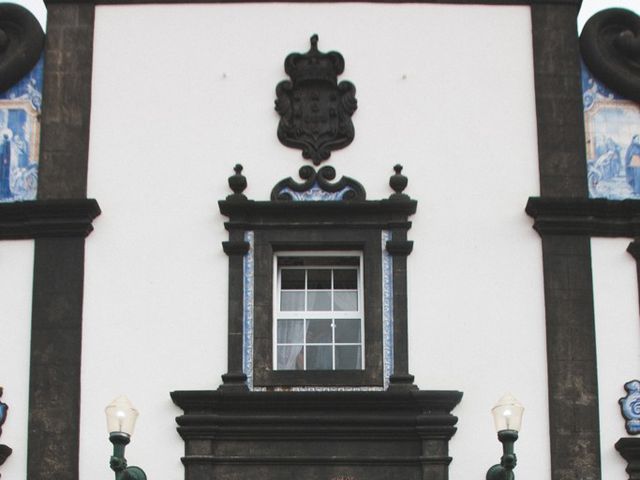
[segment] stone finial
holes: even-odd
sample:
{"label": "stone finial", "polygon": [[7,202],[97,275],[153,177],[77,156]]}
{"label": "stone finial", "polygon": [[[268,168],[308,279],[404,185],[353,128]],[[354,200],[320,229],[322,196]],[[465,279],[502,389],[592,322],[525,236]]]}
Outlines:
{"label": "stone finial", "polygon": [[246,200],[247,198],[242,192],[246,189],[247,185],[246,177],[241,174],[243,168],[241,164],[236,164],[234,168],[235,174],[229,177],[228,182],[230,188],[234,193],[226,197],[227,200]]}
{"label": "stone finial", "polygon": [[396,164],[394,167],[395,174],[390,177],[389,184],[395,193],[390,196],[390,199],[395,200],[407,200],[411,197],[403,193],[402,194],[408,183],[408,178],[401,173],[403,168],[400,164]]}

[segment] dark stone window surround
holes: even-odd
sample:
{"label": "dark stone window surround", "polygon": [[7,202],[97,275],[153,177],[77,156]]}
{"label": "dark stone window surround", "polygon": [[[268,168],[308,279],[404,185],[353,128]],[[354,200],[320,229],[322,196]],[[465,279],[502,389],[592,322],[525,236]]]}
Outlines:
{"label": "dark stone window surround", "polygon": [[[576,120],[582,113],[576,98],[579,87],[579,70],[577,50],[576,19],[581,0],[487,0],[452,0],[445,3],[500,5],[531,5],[540,165],[542,195],[586,197],[586,182],[579,179],[584,175],[583,134],[578,130]],[[53,162],[50,177],[53,185],[57,184],[57,196],[53,190],[51,198],[74,198],[85,196],[71,193],[68,186],[79,183],[81,191],[85,185],[87,156],[85,146],[88,142],[88,118],[90,111],[90,81],[80,80],[90,72],[94,5],[160,3],[164,0],[108,0],[102,1],[80,0],[48,0],[47,50],[45,68],[45,83],[54,82],[59,70],[77,74],[77,82],[66,82],[67,89],[82,85],[81,91],[66,94],[45,93],[44,116],[49,108],[58,109],[71,98],[78,99],[73,108],[79,113],[80,122],[65,126],[71,116],[57,124],[70,131],[78,126],[78,133],[73,135],[73,147],[63,146],[52,137],[42,137],[41,169],[52,162],[44,152],[65,152],[65,158]],[[67,424],[68,432],[56,440],[40,439],[37,443],[30,439],[30,465],[29,479],[49,479],[48,472],[37,473],[37,464],[60,465],[59,478],[77,479],[77,444],[79,424],[79,369],[80,355],[70,362],[77,366],[67,378],[73,377],[71,383],[49,377],[52,391],[68,391],[77,400],[70,402],[72,415]],[[588,472],[580,466],[585,464],[582,452],[552,448],[552,479],[557,480],[572,477],[579,471],[585,478],[600,479],[598,437],[591,429],[586,444]],[[563,430],[566,424],[561,409],[555,408],[556,396],[561,387],[551,376],[549,386],[552,446],[565,444]],[[57,417],[56,406],[49,404],[34,408],[33,402],[29,410],[41,412],[52,421]],[[580,431],[593,424],[593,412],[588,415],[576,418],[574,426]],[[547,324],[571,311],[571,305],[561,306],[555,315],[550,314],[548,300]],[[227,246],[228,251],[245,248],[242,239],[232,239]],[[551,284],[554,275],[545,270],[545,286]],[[585,267],[590,260],[588,251],[581,264]],[[41,170],[40,185],[46,185],[45,174]],[[71,43],[85,47],[81,51],[70,47]],[[67,52],[66,56],[58,56],[58,47]],[[571,402],[566,399],[559,402],[570,406]],[[65,84],[55,87],[65,91]],[[548,335],[548,349],[553,339]],[[195,0],[191,3],[208,2],[204,0]],[[171,4],[181,0],[165,0]],[[543,256],[547,250],[543,240]],[[241,255],[233,261],[243,261]],[[554,354],[548,353],[550,363]],[[46,390],[40,398],[47,398]],[[562,142],[562,148],[557,148],[558,142]],[[73,35],[63,34],[66,29]],[[570,242],[582,242],[577,238]],[[229,332],[230,340],[235,332]]]}
{"label": "dark stone window surround", "polygon": [[[292,202],[288,201],[258,202],[241,199],[220,201],[220,211],[231,219],[224,224],[230,233],[230,241],[223,246],[229,255],[229,280],[237,283],[229,285],[229,371],[224,377],[225,387],[244,388],[245,378],[240,360],[242,356],[243,310],[237,307],[243,302],[243,263],[237,260],[248,251],[243,242],[233,243],[232,238],[243,238],[246,231],[254,231],[254,347],[253,351],[254,385],[258,387],[287,386],[383,386],[382,331],[382,230],[392,231],[390,251],[394,257],[393,277],[394,281],[394,334],[394,372],[390,381],[393,385],[412,385],[412,378],[407,371],[406,294],[406,256],[410,253],[412,244],[406,240],[406,232],[411,226],[406,216],[415,213],[417,202],[412,200],[313,202]],[[365,296],[365,369],[360,371],[302,372],[273,370],[273,260],[275,251],[350,250],[363,252]]]}

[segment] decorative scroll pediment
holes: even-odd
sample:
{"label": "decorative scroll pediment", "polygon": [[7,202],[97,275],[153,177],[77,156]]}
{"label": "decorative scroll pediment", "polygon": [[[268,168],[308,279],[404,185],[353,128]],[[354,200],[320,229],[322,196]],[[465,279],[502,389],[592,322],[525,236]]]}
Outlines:
{"label": "decorative scroll pediment", "polygon": [[329,158],[332,150],[344,148],[352,142],[355,134],[351,118],[357,107],[354,85],[347,81],[337,82],[337,76],[344,71],[344,60],[341,54],[334,51],[327,53],[320,52],[317,46],[318,36],[314,34],[311,38],[311,48],[306,54],[294,53],[288,55],[285,61],[285,70],[291,79],[280,82],[276,88],[276,110],[281,117],[277,132],[280,142],[286,146],[301,149],[303,157],[312,160],[315,166]]}
{"label": "decorative scroll pediment", "polygon": [[299,171],[299,175],[305,181],[301,182],[297,182],[290,177],[278,182],[271,192],[271,200],[316,201],[357,200],[366,200],[366,193],[364,187],[354,179],[347,177],[343,177],[335,183],[330,182],[335,179],[336,173],[334,167],[326,166],[321,168],[316,172],[311,166],[304,166]]}
{"label": "decorative scroll pediment", "polygon": [[631,11],[623,9],[608,9],[600,12],[591,17],[585,25],[580,38],[580,48],[585,63],[597,78],[613,90],[629,99],[640,102],[640,17]]}

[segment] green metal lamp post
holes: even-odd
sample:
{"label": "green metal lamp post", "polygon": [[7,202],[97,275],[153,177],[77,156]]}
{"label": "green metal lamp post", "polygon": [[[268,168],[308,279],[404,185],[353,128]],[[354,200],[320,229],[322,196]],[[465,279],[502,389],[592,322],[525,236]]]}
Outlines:
{"label": "green metal lamp post", "polygon": [[130,441],[138,414],[138,412],[132,405],[126,396],[120,396],[108,405],[105,410],[109,435],[109,439],[114,446],[113,453],[110,460],[110,467],[115,473],[115,480],[147,480],[146,474],[141,468],[134,466],[127,466],[127,462],[124,456],[125,448]]}
{"label": "green metal lamp post", "polygon": [[517,460],[514,450],[514,444],[518,437],[518,433],[520,429],[524,408],[511,394],[505,394],[492,409],[492,414],[494,418],[494,423],[497,431],[498,439],[503,444],[503,453],[500,463],[493,466],[489,469],[486,476],[486,480],[514,480],[514,475],[513,470],[516,466]]}

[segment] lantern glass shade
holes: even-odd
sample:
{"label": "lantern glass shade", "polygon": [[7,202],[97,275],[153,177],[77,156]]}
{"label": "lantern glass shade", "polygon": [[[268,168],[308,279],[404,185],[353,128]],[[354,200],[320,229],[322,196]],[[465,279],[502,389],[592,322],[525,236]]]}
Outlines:
{"label": "lantern glass shade", "polygon": [[505,394],[497,403],[492,410],[496,431],[509,430],[519,431],[521,427],[521,424],[524,408],[517,399],[510,394]]}
{"label": "lantern glass shade", "polygon": [[124,433],[130,436],[133,434],[135,423],[139,413],[133,406],[126,396],[120,396],[114,400],[107,406],[105,410],[107,421],[107,425],[109,433]]}

